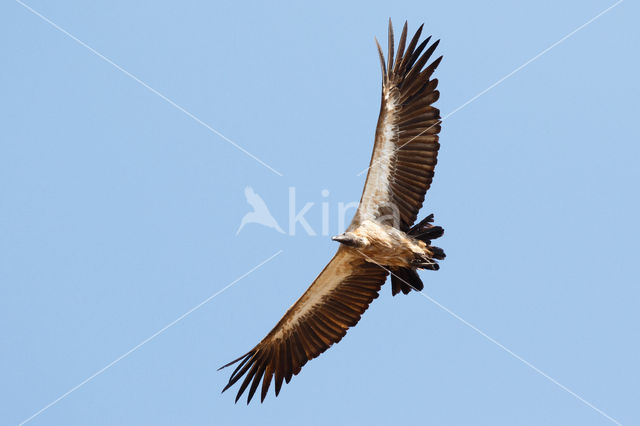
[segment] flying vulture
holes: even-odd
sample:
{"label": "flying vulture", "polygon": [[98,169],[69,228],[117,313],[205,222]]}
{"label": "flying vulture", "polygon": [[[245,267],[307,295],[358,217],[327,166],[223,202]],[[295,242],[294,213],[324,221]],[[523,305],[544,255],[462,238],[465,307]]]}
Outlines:
{"label": "flying vulture", "polygon": [[419,43],[423,26],[419,27],[407,45],[407,26],[406,21],[394,56],[394,35],[390,20],[388,35],[388,56],[386,60],[376,39],[382,70],[382,100],[371,161],[359,206],[350,225],[344,233],[331,238],[340,243],[336,254],[303,295],[298,299],[266,337],[251,350],[222,368],[239,362],[223,392],[242,379],[235,401],[249,388],[247,403],[252,399],[261,382],[261,402],[265,397],[273,380],[277,397],[284,381],[288,383],[308,361],[318,356],[344,336],[349,327],[355,326],[390,274],[393,295],[424,289],[416,269],[438,270],[437,261],[445,258],[443,250],[430,244],[443,234],[443,228],[432,225],[433,214],[414,225],[433,177],[439,147],[440,113],[433,104],[438,98],[437,79],[431,78],[443,56],[429,62],[439,42],[430,43],[431,36]]}

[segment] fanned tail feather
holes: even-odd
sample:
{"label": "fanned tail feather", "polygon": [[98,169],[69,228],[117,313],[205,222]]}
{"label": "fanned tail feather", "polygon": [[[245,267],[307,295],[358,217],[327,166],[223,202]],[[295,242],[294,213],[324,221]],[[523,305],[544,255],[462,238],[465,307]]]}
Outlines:
{"label": "fanned tail feather", "polygon": [[424,288],[424,285],[415,269],[411,268],[399,268],[392,271],[391,281],[392,285],[392,295],[395,295],[401,292],[404,294],[408,294],[413,289],[420,291]]}
{"label": "fanned tail feather", "polygon": [[[440,247],[432,246],[431,241],[440,237],[444,234],[444,229],[439,226],[432,225],[434,215],[430,214],[409,230],[407,234],[427,244],[429,250],[432,254],[432,259],[443,260],[446,256],[444,252]],[[412,289],[420,291],[425,287],[419,276],[415,268],[398,268],[391,271],[392,293],[394,296],[399,293],[408,294]],[[439,266],[436,261],[425,263],[422,269],[438,270]]]}

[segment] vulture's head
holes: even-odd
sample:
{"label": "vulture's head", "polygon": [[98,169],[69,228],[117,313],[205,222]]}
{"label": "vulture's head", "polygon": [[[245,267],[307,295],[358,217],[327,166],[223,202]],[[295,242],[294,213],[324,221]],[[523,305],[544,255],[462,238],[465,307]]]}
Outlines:
{"label": "vulture's head", "polygon": [[366,240],[362,237],[358,236],[351,232],[345,232],[345,233],[332,237],[332,240],[337,241],[347,246],[357,248],[363,248],[366,244]]}

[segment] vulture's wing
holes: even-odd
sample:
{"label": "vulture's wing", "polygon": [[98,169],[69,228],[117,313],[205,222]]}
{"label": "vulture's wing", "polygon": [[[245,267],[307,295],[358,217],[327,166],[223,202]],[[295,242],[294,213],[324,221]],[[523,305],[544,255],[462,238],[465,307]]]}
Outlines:
{"label": "vulture's wing", "polygon": [[436,89],[438,81],[431,76],[441,60],[441,56],[425,67],[437,46],[439,40],[428,46],[431,36],[418,45],[422,29],[422,25],[405,48],[408,27],[405,22],[394,60],[394,40],[392,26],[389,22],[389,32],[388,59],[386,63],[379,43],[378,47],[383,75],[381,108],[376,131],[374,148],[362,197],[351,227],[355,227],[364,220],[383,220],[394,217],[393,224],[406,232],[415,221],[433,177],[439,146],[440,117],[439,110],[431,105],[440,97]]}
{"label": "vulture's wing", "polygon": [[378,293],[387,276],[387,271],[374,264],[366,262],[363,258],[351,249],[341,246],[337,253],[308,289],[286,313],[271,332],[256,346],[246,354],[223,367],[239,362],[223,392],[244,377],[236,397],[236,403],[248,386],[248,404],[262,381],[261,400],[265,398],[271,382],[274,378],[276,397],[280,391],[283,381],[289,382],[293,375],[297,375],[308,361],[318,356],[345,335],[348,328],[356,325],[363,313]]}

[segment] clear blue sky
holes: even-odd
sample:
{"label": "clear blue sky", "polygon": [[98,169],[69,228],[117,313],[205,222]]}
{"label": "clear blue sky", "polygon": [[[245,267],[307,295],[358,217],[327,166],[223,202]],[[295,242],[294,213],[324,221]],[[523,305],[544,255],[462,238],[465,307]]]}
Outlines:
{"label": "clear blue sky", "polygon": [[[614,1],[456,2],[405,1],[350,4],[344,2],[288,3],[135,2],[29,1],[30,6],[283,174],[277,175],[17,3],[9,0],[0,3],[0,125],[0,424],[18,424],[281,249],[281,254],[33,419],[31,425],[228,425],[232,424],[449,425],[605,425],[614,423],[418,293],[392,298],[389,284],[343,341],[309,364],[275,399],[271,393],[264,404],[233,405],[233,393],[219,395],[230,373],[216,368],[248,350],[263,337],[330,259],[337,245],[324,235],[309,236],[298,223],[295,236],[250,223],[236,236],[242,216],[250,210],[243,192],[248,185],[265,200],[277,222],[288,232],[290,186],[296,189],[296,209],[313,202],[305,218],[320,234],[323,201],[328,206],[330,234],[338,233],[337,204],[358,200],[365,177],[355,175],[368,164],[379,106],[380,73],[373,36],[386,43],[387,17],[414,28],[425,21],[425,31],[441,39],[440,106],[444,116],[594,16]],[[440,244],[449,254],[439,273],[423,272],[426,294],[622,424],[640,424],[639,304],[640,181],[638,123],[640,87],[638,3],[627,0],[443,122],[439,167],[421,217],[432,212],[447,231]]]}

